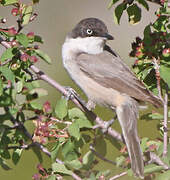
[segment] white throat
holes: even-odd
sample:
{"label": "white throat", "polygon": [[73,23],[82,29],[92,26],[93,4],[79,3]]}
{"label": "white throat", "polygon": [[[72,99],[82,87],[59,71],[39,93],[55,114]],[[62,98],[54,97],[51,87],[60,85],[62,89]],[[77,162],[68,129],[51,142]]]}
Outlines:
{"label": "white throat", "polygon": [[91,37],[79,38],[81,37],[75,38],[71,38],[67,37],[63,45],[62,49],[62,53],[63,59],[71,59],[77,55],[77,54],[82,52],[90,54],[98,54],[102,52],[106,41],[106,38],[100,37]]}

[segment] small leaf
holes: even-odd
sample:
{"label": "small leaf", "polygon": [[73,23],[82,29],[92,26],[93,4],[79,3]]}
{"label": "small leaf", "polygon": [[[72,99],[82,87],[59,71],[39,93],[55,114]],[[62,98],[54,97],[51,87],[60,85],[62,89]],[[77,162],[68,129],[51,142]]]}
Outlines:
{"label": "small leaf", "polygon": [[80,109],[76,108],[73,108],[69,110],[68,113],[69,119],[79,118],[82,119],[87,119],[85,115]]}
{"label": "small leaf", "polygon": [[17,35],[16,38],[20,44],[24,46],[26,49],[28,47],[29,43],[29,42],[28,38],[25,34],[21,33]]}
{"label": "small leaf", "polygon": [[18,0],[2,0],[0,3],[5,6],[10,5],[17,3],[18,3]]}
{"label": "small leaf", "polygon": [[80,130],[78,124],[75,122],[74,122],[68,127],[68,131],[70,135],[74,137],[78,140],[80,139]]}
{"label": "small leaf", "polygon": [[59,148],[60,148],[60,145],[57,141],[53,148],[51,152],[51,158],[53,162],[55,162],[57,157]]}
{"label": "small leaf", "polygon": [[67,116],[67,111],[68,103],[66,99],[65,98],[61,98],[59,101],[58,100],[55,108],[55,112],[56,116],[62,120],[63,120],[63,118]]}
{"label": "small leaf", "polygon": [[49,177],[45,180],[56,180],[56,175],[52,175],[48,176]]}
{"label": "small leaf", "polygon": [[3,83],[1,77],[0,80],[0,97],[3,93]]}
{"label": "small leaf", "polygon": [[72,140],[68,140],[67,143],[66,142],[62,148],[62,153],[64,157],[66,157],[68,153],[72,152],[73,150],[74,152],[74,144],[70,141]]}
{"label": "small leaf", "polygon": [[163,65],[161,65],[159,71],[160,69],[160,75],[163,80],[167,83],[169,88],[170,88],[170,77],[169,79],[170,75],[170,67]]}
{"label": "small leaf", "polygon": [[82,168],[83,165],[82,164],[78,159],[74,159],[76,160],[68,161],[65,162],[67,166],[68,166],[77,170],[81,168]]}
{"label": "small leaf", "polygon": [[84,155],[82,160],[83,164],[84,165],[90,168],[89,166],[91,165],[94,159],[94,154],[90,151],[89,151]]}
{"label": "small leaf", "polygon": [[130,6],[127,8],[127,11],[129,19],[129,23],[133,25],[137,23],[141,20],[141,9],[136,5],[138,4],[134,4]]}
{"label": "small leaf", "polygon": [[72,173],[72,171],[68,170],[65,166],[64,164],[54,163],[52,165],[52,170],[55,172],[61,173],[69,175],[73,174]]}
{"label": "small leaf", "polygon": [[18,81],[16,85],[17,93],[20,93],[22,91],[23,87],[23,82],[22,81]]}
{"label": "small leaf", "polygon": [[124,156],[120,156],[116,158],[116,166],[118,167],[122,166],[125,161],[125,157]]}
{"label": "small leaf", "polygon": [[1,157],[0,159],[0,166],[5,170],[10,170],[11,169]]}
{"label": "small leaf", "polygon": [[43,42],[43,41],[41,37],[37,35],[35,35],[34,38],[34,42],[44,43]]}
{"label": "small leaf", "polygon": [[165,171],[167,172],[164,172],[160,174],[157,176],[156,175],[156,179],[154,180],[170,180],[170,171]]}
{"label": "small leaf", "polygon": [[145,166],[144,171],[144,173],[149,174],[154,172],[158,172],[164,169],[164,167],[153,164],[152,164]]}
{"label": "small leaf", "polygon": [[148,117],[152,119],[156,119],[154,120],[161,119],[159,120],[163,119],[164,116],[162,114],[156,113],[152,113],[154,114],[149,114]]}
{"label": "small leaf", "polygon": [[142,152],[146,152],[145,151],[147,148],[147,141],[150,139],[146,137],[144,137],[143,139],[142,137],[141,146]]}
{"label": "small leaf", "polygon": [[38,49],[36,50],[34,50],[37,55],[42,59],[49,64],[51,64],[51,59],[47,54],[42,51]]}
{"label": "small leaf", "polygon": [[32,89],[29,93],[29,94],[33,94],[32,95],[36,93],[38,96],[39,97],[47,96],[48,95],[48,91],[42,88],[36,88]]}
{"label": "small leaf", "polygon": [[23,13],[22,21],[22,25],[27,25],[29,22],[30,18],[32,14],[33,9],[32,6],[24,6],[23,10],[22,14]]}
{"label": "small leaf", "polygon": [[11,81],[13,84],[15,81],[15,76],[13,72],[6,66],[1,66],[0,68],[0,72],[2,72],[2,73],[5,77],[6,79]]}
{"label": "small leaf", "polygon": [[149,11],[149,7],[148,3],[144,0],[137,0],[139,4],[143,5],[144,8],[147,8],[145,9]]}
{"label": "small leaf", "polygon": [[40,105],[37,101],[31,101],[30,104],[33,109],[42,110],[43,107],[41,103]]}
{"label": "small leaf", "polygon": [[19,162],[22,152],[22,149],[15,149],[12,156],[12,160],[15,165]]}
{"label": "small leaf", "polygon": [[3,53],[0,59],[2,62],[3,62],[8,59],[12,59],[15,54],[15,49],[17,48],[9,48],[4,52]]}
{"label": "small leaf", "polygon": [[90,121],[86,119],[77,119],[76,122],[78,124],[79,128],[92,128],[93,127]]}
{"label": "small leaf", "polygon": [[119,4],[115,9],[114,14],[115,23],[117,24],[120,24],[120,19],[123,13],[123,12],[126,8],[126,4],[124,3]]}

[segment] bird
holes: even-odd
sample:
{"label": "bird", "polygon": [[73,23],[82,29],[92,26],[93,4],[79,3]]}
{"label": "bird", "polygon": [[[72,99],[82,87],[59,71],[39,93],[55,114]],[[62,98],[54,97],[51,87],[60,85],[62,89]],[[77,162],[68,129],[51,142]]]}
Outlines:
{"label": "bird", "polygon": [[88,98],[89,102],[110,108],[111,110],[115,111],[122,130],[123,135],[127,148],[131,163],[131,167],[134,175],[142,179],[144,178],[144,167],[143,154],[141,150],[137,129],[138,109],[138,101],[145,101],[150,103],[157,107],[162,106],[160,99],[147,89],[141,81],[134,74],[129,67],[113,49],[107,45],[107,40],[114,40],[113,36],[108,33],[107,27],[103,21],[97,18],[92,17],[81,20],[67,35],[62,47],[62,57],[63,65],[72,79],[82,90]]}

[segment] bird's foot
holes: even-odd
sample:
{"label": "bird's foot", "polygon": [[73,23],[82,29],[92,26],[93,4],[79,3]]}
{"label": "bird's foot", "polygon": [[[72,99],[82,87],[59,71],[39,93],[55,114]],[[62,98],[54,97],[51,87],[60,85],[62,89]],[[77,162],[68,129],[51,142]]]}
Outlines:
{"label": "bird's foot", "polygon": [[77,99],[79,103],[86,107],[86,105],[85,101],[82,100],[78,94],[73,88],[69,87],[65,87],[66,92],[67,90],[67,95],[65,96],[66,100],[70,100],[71,98],[71,100],[75,98],[76,99]]}
{"label": "bird's foot", "polygon": [[109,127],[114,123],[115,119],[110,119],[112,120],[106,121],[104,123],[104,128],[102,128],[102,132],[105,134],[108,130]]}

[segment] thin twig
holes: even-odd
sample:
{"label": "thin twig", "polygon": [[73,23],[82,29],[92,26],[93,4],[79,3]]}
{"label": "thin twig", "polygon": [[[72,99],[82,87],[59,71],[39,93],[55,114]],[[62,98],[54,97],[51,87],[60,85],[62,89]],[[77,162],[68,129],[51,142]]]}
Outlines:
{"label": "thin twig", "polygon": [[164,146],[163,151],[163,156],[166,156],[168,152],[167,147],[168,149],[168,131],[167,127],[168,121],[168,86],[167,84],[165,88],[164,103],[164,124],[163,122],[164,126],[164,131],[163,142]]}
{"label": "thin twig", "polygon": [[127,172],[123,172],[123,173],[116,175],[109,179],[110,180],[114,180],[126,175],[127,175]]}
{"label": "thin twig", "polygon": [[101,154],[96,151],[95,150],[95,149],[91,143],[90,148],[90,150],[99,158],[104,161],[114,165],[116,165],[116,162],[112,161],[108,159],[107,159],[101,155]]}
{"label": "thin twig", "polygon": [[154,56],[153,58],[154,67],[155,69],[157,82],[158,96],[163,103],[164,101],[162,96],[162,92],[160,82],[160,74],[159,70],[160,66],[159,66],[158,62]]}

